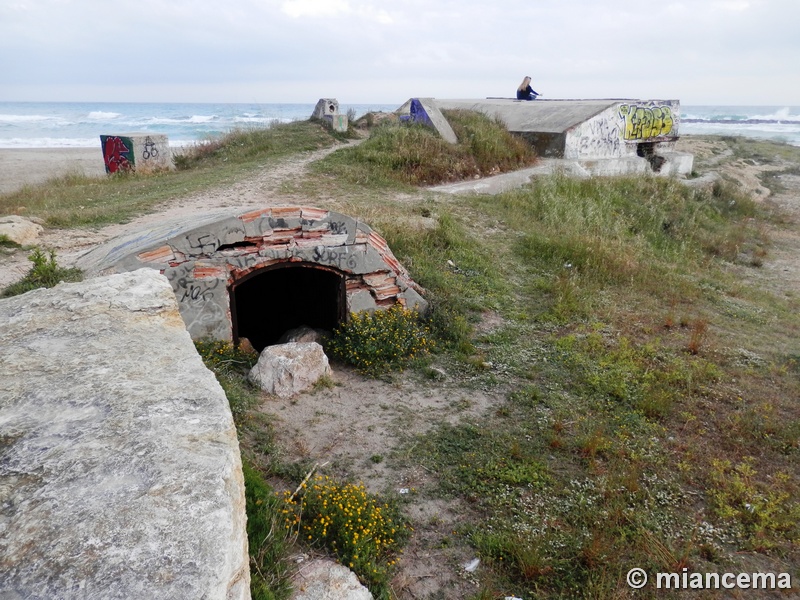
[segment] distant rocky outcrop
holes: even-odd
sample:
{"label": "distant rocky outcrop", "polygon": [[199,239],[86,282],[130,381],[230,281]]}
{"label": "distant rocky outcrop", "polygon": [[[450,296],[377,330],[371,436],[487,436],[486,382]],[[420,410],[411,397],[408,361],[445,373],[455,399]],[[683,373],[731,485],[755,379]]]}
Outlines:
{"label": "distant rocky outcrop", "polygon": [[0,301],[0,528],[0,597],[34,599],[75,598],[100,600],[146,598],[242,600],[250,598],[244,490],[237,436],[224,392],[198,355],[179,314],[174,293],[167,279],[154,270],[142,270],[43,289]]}

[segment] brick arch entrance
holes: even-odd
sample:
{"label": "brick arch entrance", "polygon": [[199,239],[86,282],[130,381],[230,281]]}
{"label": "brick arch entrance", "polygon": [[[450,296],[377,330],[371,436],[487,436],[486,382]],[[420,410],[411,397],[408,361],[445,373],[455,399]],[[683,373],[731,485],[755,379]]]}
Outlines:
{"label": "brick arch entrance", "polygon": [[168,223],[111,241],[81,257],[78,265],[90,274],[128,271],[144,267],[157,269],[167,277],[174,290],[182,317],[193,339],[207,338],[231,341],[243,336],[242,328],[253,331],[265,345],[276,336],[273,327],[259,322],[265,320],[278,323],[274,326],[290,330],[298,320],[315,320],[327,325],[346,318],[347,313],[387,308],[397,304],[420,310],[426,307],[422,289],[414,282],[380,235],[358,219],[340,213],[312,207],[284,206],[242,212],[230,211],[198,216],[188,221]]}

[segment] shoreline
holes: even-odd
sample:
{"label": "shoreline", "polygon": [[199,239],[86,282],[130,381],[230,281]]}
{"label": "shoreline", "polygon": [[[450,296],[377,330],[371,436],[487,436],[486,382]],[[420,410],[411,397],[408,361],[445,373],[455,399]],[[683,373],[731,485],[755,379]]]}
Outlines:
{"label": "shoreline", "polygon": [[85,175],[91,177],[100,177],[105,175],[105,167],[102,152],[98,144],[98,148],[0,148],[0,195],[14,193],[26,185],[34,185],[55,178],[71,174]]}

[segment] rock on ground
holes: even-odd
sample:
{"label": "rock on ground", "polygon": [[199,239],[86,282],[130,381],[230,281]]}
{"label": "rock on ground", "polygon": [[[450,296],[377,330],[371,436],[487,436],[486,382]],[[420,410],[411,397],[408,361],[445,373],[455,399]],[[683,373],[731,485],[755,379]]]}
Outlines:
{"label": "rock on ground", "polygon": [[356,575],[350,570],[334,561],[326,559],[315,559],[301,566],[293,579],[294,592],[290,600],[373,600],[372,594],[359,581]]}
{"label": "rock on ground", "polygon": [[32,221],[18,216],[13,215],[0,217],[0,236],[4,236],[13,242],[22,246],[27,246],[35,244],[39,235],[43,230],[42,226]]}
{"label": "rock on ground", "polygon": [[256,365],[251,369],[249,376],[251,381],[265,391],[280,397],[286,398],[306,390],[313,386],[321,377],[330,375],[331,371],[328,360],[321,345],[315,342],[292,342],[266,347],[262,352]]}
{"label": "rock on ground", "polygon": [[250,598],[244,490],[237,436],[224,392],[198,355],[180,317],[172,287],[157,271],[142,270],[29,292],[0,302],[0,588],[0,598],[51,599],[55,598],[108,599],[152,598],[241,600]]}

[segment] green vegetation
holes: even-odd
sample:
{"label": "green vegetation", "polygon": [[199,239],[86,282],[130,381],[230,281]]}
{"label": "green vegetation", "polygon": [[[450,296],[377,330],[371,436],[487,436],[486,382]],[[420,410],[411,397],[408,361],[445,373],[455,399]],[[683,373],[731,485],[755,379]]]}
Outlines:
{"label": "green vegetation", "polygon": [[[258,358],[256,354],[243,352],[229,343],[211,340],[202,340],[194,343],[205,364],[216,376],[227,396],[236,425],[243,442],[243,470],[246,496],[247,530],[251,569],[251,595],[254,600],[286,600],[291,594],[290,573],[287,558],[295,539],[284,527],[283,503],[264,477],[272,473],[272,461],[268,457],[274,453],[273,434],[270,423],[249,412],[260,402],[260,393],[247,381],[247,374]],[[253,432],[252,436],[247,440],[248,432]]]}
{"label": "green vegetation", "polygon": [[352,183],[383,186],[399,183],[413,185],[429,185],[504,172],[532,165],[536,156],[528,145],[508,132],[503,125],[480,114],[466,111],[446,111],[446,115],[458,139],[457,145],[450,144],[424,126],[389,123],[376,127],[368,139],[358,146],[336,153],[317,163],[316,171],[329,175],[336,175]]}
{"label": "green vegetation", "polygon": [[[456,524],[424,551],[452,548],[481,557],[475,598],[622,598],[631,594],[623,579],[628,570],[729,572],[757,570],[798,574],[799,544],[800,361],[796,341],[800,333],[800,297],[790,289],[773,290],[774,275],[759,267],[771,261],[770,230],[782,231],[790,221],[773,205],[753,202],[731,179],[708,190],[692,189],[670,179],[647,177],[571,179],[559,174],[538,178],[527,187],[497,196],[444,197],[409,187],[513,168],[529,163],[530,156],[509,160],[509,141],[482,118],[455,114],[452,121],[461,143],[452,148],[421,127],[377,125],[368,141],[328,156],[288,190],[366,221],[386,238],[394,253],[426,291],[431,308],[424,331],[406,322],[391,339],[369,346],[378,331],[365,318],[359,340],[340,338],[342,358],[352,351],[374,364],[410,354],[413,344],[433,337],[435,350],[425,363],[444,367],[446,381],[413,370],[401,380],[458,398],[481,393],[489,408],[430,423],[423,436],[404,431],[401,447],[371,448],[361,461],[370,469],[424,475],[403,516],[419,531],[415,502],[430,500],[457,512]],[[403,589],[391,578],[393,554],[348,545],[347,513],[337,513],[326,499],[345,493],[368,514],[383,503],[352,484],[331,479],[311,482],[289,508],[259,481],[265,477],[291,492],[310,469],[308,452],[292,463],[278,450],[268,418],[254,409],[262,399],[244,378],[253,359],[228,346],[197,345],[229,395],[247,464],[248,513],[262,534],[250,533],[254,560],[254,598],[284,597],[286,575],[281,558],[295,545],[328,550],[354,566],[381,598]],[[107,189],[154,185],[167,199],[179,188],[196,189],[236,177],[270,158],[246,148],[222,147],[187,160],[188,170],[135,181],[110,178]],[[731,149],[730,161],[753,159],[780,168],[764,184],[779,185],[777,175],[798,170],[800,149],[758,142],[714,140]],[[101,222],[123,218],[154,205],[138,194],[121,195],[115,212],[102,212]],[[77,203],[61,208],[31,204],[30,213],[58,223],[79,224]],[[286,134],[303,138],[310,131],[333,143],[322,127],[303,123]],[[6,206],[30,206],[15,196]],[[649,586],[636,597],[657,597]],[[60,194],[47,185],[36,195]]]}
{"label": "green vegetation", "polygon": [[247,411],[257,405],[259,401],[259,393],[247,382],[247,375],[257,361],[258,357],[257,353],[249,353],[235,347],[231,343],[214,340],[200,340],[195,342],[195,346],[207,367],[214,372],[226,393],[234,418],[238,419],[243,418]]}
{"label": "green vegetation", "polygon": [[352,569],[367,586],[375,598],[387,600],[393,597],[389,583],[392,568],[395,564],[395,559],[410,531],[399,515],[395,507],[368,493],[362,484],[339,483],[328,476],[317,476],[308,483],[302,483],[299,497],[287,491],[283,496],[285,511],[285,527],[308,543],[325,548],[332,553],[345,565]]}
{"label": "green vegetation", "polygon": [[418,312],[395,305],[387,310],[351,314],[348,321],[336,328],[326,347],[333,357],[353,365],[362,373],[373,376],[383,373],[388,369],[397,369],[419,357],[426,355],[433,346],[428,330],[419,321]]}
{"label": "green vegetation", "polygon": [[247,531],[251,568],[251,595],[254,600],[285,600],[291,596],[290,573],[287,558],[293,541],[283,525],[282,503],[273,490],[264,480],[260,473],[247,462],[243,460],[243,469],[246,497]]}
{"label": "green vegetation", "polygon": [[80,269],[60,267],[57,262],[55,250],[48,251],[35,247],[28,258],[34,264],[26,275],[19,281],[3,289],[2,297],[9,297],[21,294],[34,289],[52,287],[61,282],[73,282],[82,280],[83,274]]}

